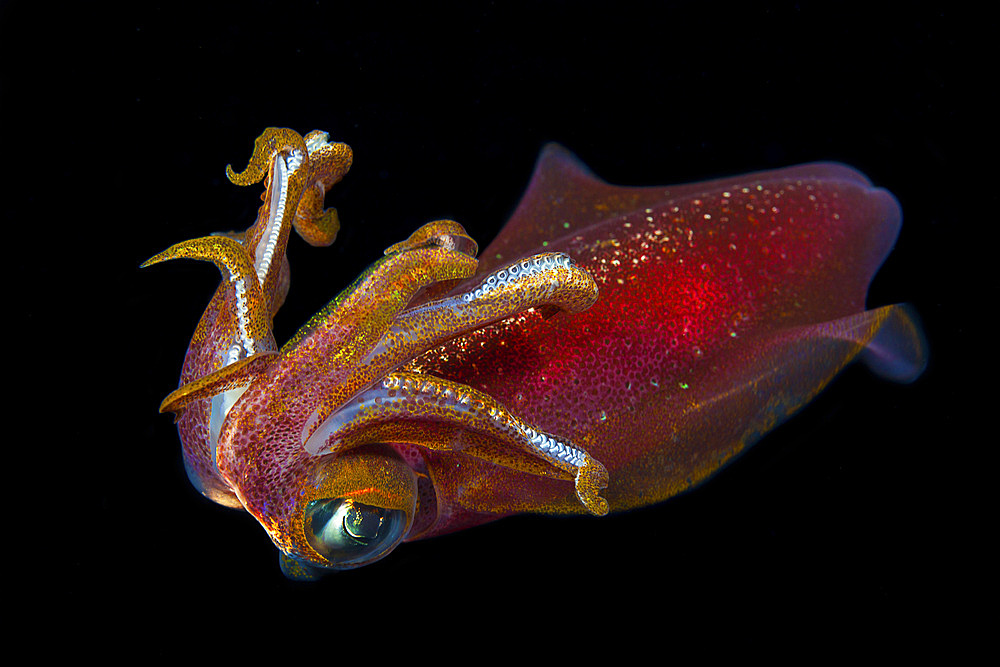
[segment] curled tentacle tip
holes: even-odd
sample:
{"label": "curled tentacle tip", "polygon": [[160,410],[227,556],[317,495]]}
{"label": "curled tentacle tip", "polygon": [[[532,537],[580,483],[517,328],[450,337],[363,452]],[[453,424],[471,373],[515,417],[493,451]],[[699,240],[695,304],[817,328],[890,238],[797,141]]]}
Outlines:
{"label": "curled tentacle tip", "polygon": [[608,487],[608,474],[606,468],[598,461],[588,456],[586,462],[578,469],[575,481],[577,496],[581,502],[590,513],[596,516],[603,516],[609,513],[609,503],[598,494],[599,490]]}
{"label": "curled tentacle tip", "polygon": [[288,148],[299,151],[308,163],[308,149],[302,137],[293,130],[286,128],[273,128],[267,128],[255,141],[254,150],[246,170],[238,173],[233,170],[232,165],[227,165],[226,170],[227,178],[234,184],[243,186],[258,183],[267,175],[274,153]]}
{"label": "curled tentacle tip", "polygon": [[609,503],[595,492],[582,493],[578,488],[578,497],[586,509],[591,515],[598,516],[604,516],[608,514],[609,510]]}
{"label": "curled tentacle tip", "polygon": [[237,185],[244,186],[256,184],[262,180],[268,171],[252,161],[243,172],[236,172],[230,163],[226,165],[226,175],[229,181]]}
{"label": "curled tentacle tip", "polygon": [[306,242],[315,247],[325,247],[333,244],[340,229],[339,215],[336,208],[331,207],[323,211],[320,215],[310,218],[298,212],[293,222],[298,233]]}
{"label": "curled tentacle tip", "polygon": [[478,251],[478,245],[459,223],[451,220],[437,220],[424,225],[414,232],[407,240],[394,244],[384,251],[385,256],[422,247],[439,247],[449,250],[455,250],[474,258]]}
{"label": "curled tentacle tip", "polygon": [[606,500],[598,496],[595,500],[597,500],[593,507],[587,507],[596,516],[604,516],[608,514],[609,510],[609,505]]}

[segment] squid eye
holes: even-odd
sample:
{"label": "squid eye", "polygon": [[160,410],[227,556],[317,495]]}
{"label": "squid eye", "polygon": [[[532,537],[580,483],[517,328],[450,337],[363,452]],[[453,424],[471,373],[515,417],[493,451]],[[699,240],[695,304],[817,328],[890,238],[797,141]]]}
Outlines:
{"label": "squid eye", "polygon": [[310,501],[305,510],[305,531],[307,540],[312,547],[336,566],[347,567],[361,565],[384,556],[402,539],[408,521],[405,510],[387,509],[357,502],[347,498],[330,498]]}

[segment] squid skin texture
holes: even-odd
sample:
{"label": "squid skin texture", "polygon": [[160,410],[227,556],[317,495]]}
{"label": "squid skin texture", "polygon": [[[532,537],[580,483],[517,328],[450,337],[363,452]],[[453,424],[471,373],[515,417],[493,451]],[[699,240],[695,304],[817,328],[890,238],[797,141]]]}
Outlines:
{"label": "squid skin texture", "polygon": [[[628,188],[603,183],[562,146],[546,146],[522,202],[496,239],[474,260],[476,245],[457,222],[432,222],[395,247],[275,353],[263,331],[264,351],[233,363],[219,360],[234,339],[240,313],[224,280],[188,349],[181,386],[164,404],[177,412],[188,474],[202,493],[219,503],[251,511],[278,546],[285,575],[303,579],[382,558],[395,544],[367,560],[341,563],[320,553],[309,533],[308,502],[348,495],[407,516],[400,542],[436,536],[518,513],[605,513],[660,502],[705,480],[818,393],[847,364],[860,355],[877,374],[905,383],[919,376],[927,353],[915,314],[905,304],[864,310],[868,285],[899,234],[901,212],[893,196],[844,164],[817,163],[681,186]],[[287,290],[286,229],[281,230],[274,263],[255,311],[274,315]],[[308,209],[321,211],[322,194],[347,171],[340,152],[336,177],[315,177],[331,159],[320,151],[305,177],[292,169],[289,182],[311,178],[316,187],[296,182],[289,192],[310,192]],[[255,172],[266,171],[265,158],[304,150],[295,132],[270,129],[258,142]],[[269,175],[261,215],[243,238],[258,239],[278,197],[270,195],[276,176]]]}
{"label": "squid skin texture", "polygon": [[[608,468],[610,482],[605,494],[613,512],[659,502],[702,482],[818,393],[847,364],[860,354],[875,372],[899,382],[913,381],[925,367],[926,345],[912,309],[904,304],[865,311],[866,289],[900,233],[901,211],[895,198],[846,165],[820,163],[672,187],[623,188],[603,183],[561,146],[549,145],[544,149],[531,182],[512,218],[481,256],[480,274],[539,248],[566,252],[596,278],[601,296],[590,310],[568,317],[525,316],[457,340],[419,361],[422,371],[478,385],[526,418],[581,443]],[[457,466],[433,451],[426,456],[435,476],[440,518],[428,536],[477,524],[496,516],[526,511],[572,513],[580,510],[556,480],[505,472],[502,477],[476,460]]]}

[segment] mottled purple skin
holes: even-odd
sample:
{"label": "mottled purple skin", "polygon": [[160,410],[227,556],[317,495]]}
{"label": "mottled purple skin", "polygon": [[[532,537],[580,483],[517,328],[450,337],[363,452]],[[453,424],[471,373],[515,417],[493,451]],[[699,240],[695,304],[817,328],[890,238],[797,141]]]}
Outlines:
{"label": "mottled purple skin", "polygon": [[[211,414],[211,399],[199,399],[189,404],[177,418],[178,435],[181,441],[184,465],[189,479],[198,491],[215,502],[233,508],[243,507],[228,483],[221,476],[212,458],[209,434],[209,425]],[[223,367],[223,360],[232,342],[233,323],[230,309],[225,306],[226,299],[233,298],[225,283],[217,290],[206,309],[186,353],[178,386],[182,387]],[[280,307],[288,288],[288,264],[285,258],[281,264],[278,292],[272,314]]]}
{"label": "mottled purple skin", "polygon": [[[242,506],[227,484],[219,475],[211,458],[209,436],[209,426],[211,407],[211,399],[201,399],[190,404],[177,418],[178,435],[181,441],[184,465],[189,479],[198,491],[217,503],[236,508]],[[228,320],[221,302],[226,298],[224,289],[220,286],[203,315],[199,328],[204,326],[208,334],[204,340],[192,340],[186,353],[178,386],[182,386],[219,369],[230,337],[219,335],[232,325],[219,322],[220,313]]]}
{"label": "mottled purple skin", "polygon": [[[177,417],[178,434],[181,441],[184,466],[189,479],[198,491],[216,503],[238,509],[243,507],[231,486],[221,475],[212,457],[209,430],[211,414],[211,398],[192,400]],[[214,294],[200,320],[185,355],[178,386],[182,387],[223,367],[226,355],[233,342],[234,323],[232,301],[235,295],[224,280]],[[284,253],[288,235],[287,231],[279,241],[281,262],[276,262],[272,270],[278,272],[276,280],[268,283],[271,289],[264,292],[269,304],[272,318],[283,303],[289,288],[289,265]],[[269,216],[270,176],[266,181],[264,204],[259,210],[256,222],[242,235],[255,244]]]}

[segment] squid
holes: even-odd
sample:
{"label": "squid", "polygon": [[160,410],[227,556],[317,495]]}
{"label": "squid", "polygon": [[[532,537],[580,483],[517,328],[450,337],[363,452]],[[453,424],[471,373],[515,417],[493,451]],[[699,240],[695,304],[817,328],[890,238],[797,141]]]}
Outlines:
{"label": "squid", "polygon": [[279,550],[281,570],[300,581],[375,562],[404,542],[442,535],[519,513],[604,515],[660,502],[701,484],[819,393],[842,368],[858,358],[884,378],[907,383],[919,376],[926,362],[926,345],[914,309],[904,304],[865,309],[867,287],[898,236],[902,212],[894,197],[848,166],[822,162],[673,187],[619,187],[600,180],[562,146],[545,146],[526,192],[503,230],[483,252],[461,224],[451,220],[431,221],[391,247],[279,348],[272,332],[273,319],[290,289],[286,249],[292,229],[313,246],[331,245],[341,224],[335,208],[324,209],[324,196],[350,169],[353,151],[324,132],[269,128],[257,139],[247,169],[226,174],[237,185],[265,184],[258,216],[245,232],[216,234],[175,244],[142,265],[183,258],[213,262],[223,278],[197,326],[183,361],[179,385],[159,407],[175,415],[187,475],[197,491],[216,503],[251,513]]}

